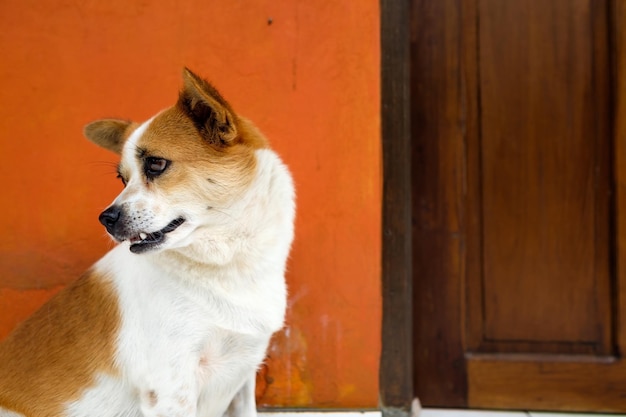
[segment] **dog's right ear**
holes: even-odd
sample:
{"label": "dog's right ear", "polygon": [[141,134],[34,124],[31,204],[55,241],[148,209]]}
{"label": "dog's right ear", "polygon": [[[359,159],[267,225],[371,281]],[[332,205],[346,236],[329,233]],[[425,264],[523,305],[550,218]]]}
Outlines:
{"label": "dog's right ear", "polygon": [[128,136],[128,129],[132,124],[132,122],[118,119],[103,119],[92,122],[86,125],[83,131],[85,137],[94,143],[106,149],[121,155],[121,153],[123,146]]}
{"label": "dog's right ear", "polygon": [[201,135],[207,142],[220,147],[230,145],[237,136],[237,124],[235,114],[230,106],[212,85],[192,72],[187,68],[183,69],[183,88],[179,95],[178,106],[192,121]]}

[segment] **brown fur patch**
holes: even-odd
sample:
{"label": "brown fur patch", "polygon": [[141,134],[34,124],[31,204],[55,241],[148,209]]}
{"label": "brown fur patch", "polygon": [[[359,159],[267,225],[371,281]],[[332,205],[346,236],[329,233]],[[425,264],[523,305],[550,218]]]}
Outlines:
{"label": "brown fur patch", "polygon": [[115,351],[115,341],[120,324],[120,316],[117,300],[111,283],[90,271],[50,300],[32,316],[18,327],[0,346],[0,406],[28,416],[44,417],[61,415],[64,404],[79,398],[82,392],[93,384],[97,372],[115,374],[113,359]]}
{"label": "brown fur patch", "polygon": [[[165,173],[154,180],[155,185],[161,192],[176,191],[180,194],[180,184],[202,184],[215,187],[216,191],[211,193],[214,204],[226,204],[227,195],[247,187],[254,177],[256,166],[255,150],[267,146],[267,141],[254,125],[244,119],[237,119],[238,137],[227,145],[215,145],[206,141],[198,131],[194,124],[177,105],[162,112],[154,118],[136,145],[146,157],[158,157],[170,160],[171,164]],[[224,192],[224,196],[220,196],[220,190]]]}

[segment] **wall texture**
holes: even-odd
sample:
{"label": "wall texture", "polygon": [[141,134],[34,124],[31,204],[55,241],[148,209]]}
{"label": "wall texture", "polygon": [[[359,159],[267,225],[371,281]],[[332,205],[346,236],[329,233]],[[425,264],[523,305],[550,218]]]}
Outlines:
{"label": "wall texture", "polygon": [[378,363],[380,351],[380,206],[381,198],[379,60],[379,13],[377,0],[257,0],[225,2],[150,0],[8,0],[0,2],[0,145],[3,198],[0,210],[4,238],[0,241],[0,339],[18,323],[112,246],[96,217],[122,187],[114,177],[116,158],[81,138],[81,127],[90,120],[111,116],[143,120],[175,102],[183,64],[213,81],[237,111],[251,118],[262,129],[293,171],[298,191],[296,238],[289,266],[290,303],[286,328],[274,338],[266,364],[259,374],[259,405],[299,407],[375,407],[378,400]]}

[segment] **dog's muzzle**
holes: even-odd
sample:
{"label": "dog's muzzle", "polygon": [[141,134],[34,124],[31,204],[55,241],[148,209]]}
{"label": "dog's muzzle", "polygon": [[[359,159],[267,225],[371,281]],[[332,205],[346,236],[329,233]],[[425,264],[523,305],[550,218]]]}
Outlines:
{"label": "dog's muzzle", "polygon": [[163,243],[168,233],[172,232],[185,222],[185,219],[181,217],[176,218],[163,228],[156,231],[146,231],[140,230],[128,225],[124,218],[124,213],[121,207],[115,205],[108,208],[100,214],[99,220],[105,227],[108,233],[117,240],[120,241],[130,240],[130,250],[134,253],[141,253],[158,247]]}

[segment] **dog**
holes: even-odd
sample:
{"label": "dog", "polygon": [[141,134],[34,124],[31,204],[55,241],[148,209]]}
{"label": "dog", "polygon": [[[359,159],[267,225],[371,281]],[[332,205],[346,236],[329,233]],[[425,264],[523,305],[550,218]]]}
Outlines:
{"label": "dog", "polygon": [[266,354],[271,335],[283,326],[287,295],[284,273],[294,233],[295,195],[291,173],[252,122],[238,114],[211,84],[185,68],[183,72],[183,85],[176,104],[141,124],[117,119],[102,119],[86,125],[84,135],[97,145],[121,155],[117,173],[125,188],[98,219],[118,244],[83,275],[52,298],[0,343],[0,417],[102,416],[189,417],[255,417],[255,375]]}

